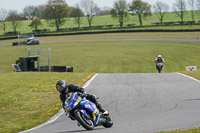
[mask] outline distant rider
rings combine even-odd
[[[164,57],[163,59],[161,55],[157,55],[159,56],[155,59],[155,63],[164,63],[165,62]]]
[[[64,106],[66,98],[66,94],[70,93],[71,92],[78,92],[80,96],[80,93],[82,97],[87,97],[85,98],[89,100],[94,103],[95,103],[100,112],[104,114],[104,115],[108,115],[108,111],[103,108],[102,108],[101,104],[98,100],[96,96],[93,94],[86,93],[84,88],[77,86],[73,84],[67,85],[66,81],[64,80],[60,80],[56,83],[56,87],[57,89],[60,93],[60,98],[62,102],[64,108]]]
[[[157,70],[158,70],[158,66],[157,63],[164,63],[165,62],[164,57],[163,59],[161,55],[158,55],[158,56],[155,60]],[[162,70],[163,66],[163,64],[161,67]]]

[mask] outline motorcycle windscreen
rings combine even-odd
[[[75,104],[77,101],[78,99],[79,101],[79,96],[78,96],[74,94],[70,95],[68,95],[70,96],[66,99],[64,107],[65,109],[65,111],[69,111],[73,109],[74,109],[75,105]]]

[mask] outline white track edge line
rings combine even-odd
[[[193,77],[186,75],[182,73],[177,73],[179,72],[175,73],[186,77],[196,81],[199,82],[200,82],[200,80],[197,79]]]
[[[32,131],[42,127],[51,123],[57,120],[64,112],[64,110],[62,109],[60,109],[57,114],[50,118],[49,120],[42,124],[27,130],[20,132],[18,133],[24,133]],[[82,87],[85,88],[90,85],[90,84],[95,78],[98,74],[97,73],[94,75],[84,84],[83,85]]]

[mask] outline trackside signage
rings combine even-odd
[[[187,66],[186,69],[186,71],[197,71],[197,66]]]

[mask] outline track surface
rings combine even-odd
[[[86,89],[87,92],[97,94],[99,97],[102,104],[110,113],[113,119],[114,124],[112,128],[106,129],[103,127],[97,127],[92,131],[86,131],[84,128],[76,126],[77,122],[75,121],[71,121],[66,115],[62,115],[54,122],[35,130],[31,131],[31,133],[74,133],[78,132],[103,133],[101,132],[110,133],[148,133],[167,130],[184,129],[192,128],[200,126],[200,82],[194,80],[177,73],[168,73],[162,74],[154,73],[144,74],[98,74],[92,82]]]

